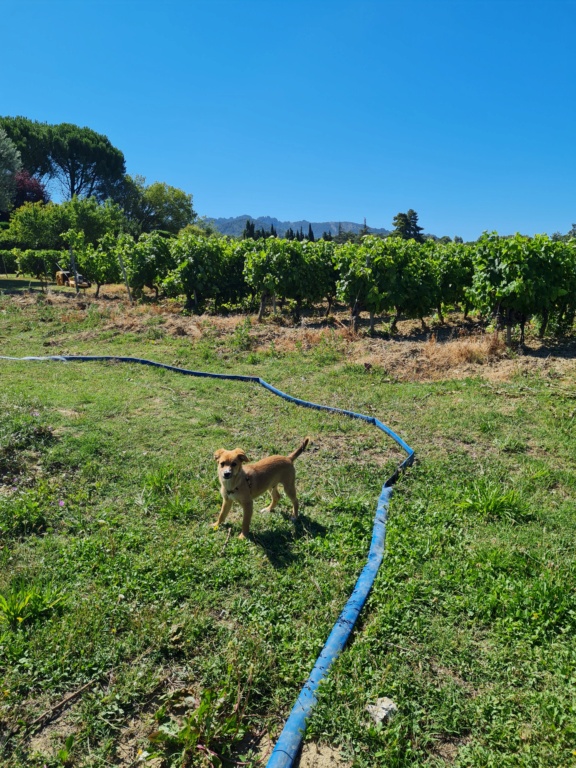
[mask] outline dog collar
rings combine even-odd
[[[236,486],[238,487],[226,491],[227,495],[229,496],[233,495],[240,489],[240,485]],[[250,491],[252,488],[252,484],[250,479],[248,476],[244,476],[244,480],[245,479],[249,489]]]

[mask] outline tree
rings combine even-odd
[[[6,132],[0,127],[0,211],[7,211],[12,207],[12,203],[15,192],[15,177],[21,166],[20,154],[15,145],[8,137]]]
[[[0,128],[4,129],[11,140],[16,146],[21,155],[22,168],[32,176],[42,180],[50,178],[53,172],[52,163],[50,156],[50,136],[48,124],[30,120],[24,117],[0,117]]]
[[[255,239],[255,221],[248,219],[245,226],[244,230],[242,234],[242,239]]]
[[[44,185],[40,179],[32,176],[25,170],[18,171],[15,177],[16,191],[14,201],[14,207],[18,208],[26,202],[40,202],[47,203],[50,201],[50,197]]]
[[[107,137],[88,128],[82,128],[66,122],[49,127],[49,155],[52,166],[52,175],[60,184],[64,196],[68,199],[75,197],[94,197],[101,201],[117,195],[123,183],[125,174],[125,161],[122,152],[114,147]]]
[[[43,183],[38,179],[30,176],[27,171],[23,170],[17,172],[14,176],[14,191],[12,201],[12,208],[17,209],[28,202],[32,203],[37,202],[48,203],[50,198]],[[8,222],[10,217],[10,211],[0,211],[0,221]]]
[[[144,183],[146,179],[142,179],[141,187],[142,193],[140,211],[140,221],[142,232],[152,232],[159,229],[169,233],[176,236],[180,230],[194,222],[196,214],[192,206],[192,196],[182,190],[159,181],[146,187]]]
[[[41,202],[35,203],[26,203],[13,212],[7,232],[7,236],[15,242],[22,249],[56,249],[64,247],[60,235],[71,227],[69,221],[62,216],[61,206],[51,204],[45,205]]]
[[[315,242],[315,239],[311,224],[309,224],[308,236],[307,237],[308,241],[313,242]]]
[[[61,204],[26,203],[12,213],[7,234],[21,248],[61,249],[70,243],[67,234],[69,230],[84,233],[86,243],[96,244],[107,232],[117,235],[126,228],[125,218],[119,206],[109,200],[101,206],[93,198],[85,199],[74,198]]]
[[[418,215],[413,209],[409,209],[407,213],[398,213],[393,220],[393,224],[395,228],[391,234],[391,237],[399,237],[405,240],[413,239],[417,242],[423,243],[424,239],[421,234],[423,228],[418,225]]]

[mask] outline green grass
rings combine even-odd
[[[0,362],[0,733],[0,763],[7,766],[128,765],[142,755],[160,756],[165,765],[217,765],[218,756],[252,764],[260,734],[277,735],[365,561],[380,486],[403,455],[382,433],[363,423],[290,405],[255,385],[186,377],[156,369],[114,364]],[[296,397],[376,415],[414,447],[419,461],[397,484],[392,499],[384,563],[350,643],[323,685],[306,737],[339,747],[355,766],[576,766],[576,623],[574,371],[553,384],[545,376],[499,382],[497,391],[480,379],[426,383],[393,383],[382,371],[349,364],[345,346],[336,338],[295,354],[253,349],[248,322],[223,338],[206,323],[201,339],[170,337],[152,317],[144,333],[111,334],[105,309],[63,309],[40,298],[29,306],[0,295],[0,336],[4,355],[123,354],[209,371],[258,375]],[[303,519],[293,526],[286,499],[272,515],[254,514],[251,543],[239,541],[239,511],[218,533],[210,529],[220,505],[213,453],[218,447],[243,447],[251,459],[292,450],[307,433],[315,443],[296,463]],[[383,695],[395,700],[399,714],[385,725],[372,726],[365,706]],[[40,715],[81,688],[81,694],[34,726]]]

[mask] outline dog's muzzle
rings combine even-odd
[[[230,471],[224,471],[222,474],[223,478],[227,480],[231,478],[232,476],[232,472]]]

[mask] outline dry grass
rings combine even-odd
[[[254,315],[232,314],[225,316],[185,314],[181,303],[171,300],[130,305],[121,286],[107,287],[105,296],[98,299],[88,293],[77,298],[70,292],[49,290],[48,294],[24,293],[12,296],[11,301],[23,308],[38,303],[50,304],[61,321],[69,327],[77,340],[96,339],[104,331],[109,337],[130,333],[138,335],[153,334],[185,340],[192,345],[203,339],[217,342],[222,346],[237,349],[238,334],[249,335],[251,350],[264,355],[273,352],[279,355],[298,353],[307,354],[326,353],[352,364],[364,365],[368,369],[383,369],[386,375],[399,381],[433,381],[479,375],[492,380],[506,380],[515,374],[538,370],[570,367],[574,360],[573,343],[564,346],[569,350],[547,349],[538,340],[530,338],[524,349],[517,352],[506,349],[502,335],[485,333],[458,315],[451,316],[446,324],[430,333],[423,333],[420,325],[411,320],[399,321],[396,335],[370,337],[366,325],[356,329],[350,328],[346,310],[336,311],[327,319],[322,313],[307,316],[296,326],[288,315],[267,316],[262,323]],[[90,311],[100,315],[100,321],[90,328],[80,327]],[[56,335],[44,346],[58,348],[69,341],[68,337]],[[319,364],[327,364],[319,358]]]
[[[482,365],[506,357],[507,351],[504,341],[497,333],[490,334],[476,334],[442,343],[438,342],[436,336],[432,335],[422,346],[423,357],[431,368],[446,371],[464,364],[471,364]]]

